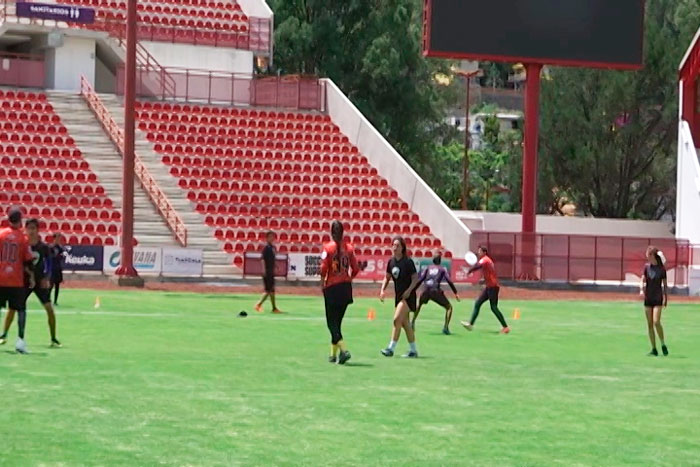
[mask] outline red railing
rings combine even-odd
[[[669,284],[681,287],[688,286],[688,269],[692,264],[692,249],[689,242],[670,238],[643,238],[545,234],[495,233],[473,232],[471,238],[471,249],[475,252],[479,245],[487,245],[489,254],[494,260],[499,277],[506,279],[517,280],[534,270],[537,279],[546,282],[584,283],[591,282],[602,282],[623,283],[632,281],[634,277],[639,277],[646,262],[645,253],[647,246],[653,245],[662,250],[667,260],[666,266],[669,271]]]
[[[153,85],[157,88],[164,98],[173,98],[175,90],[175,83],[173,79],[165,69],[145,47],[142,46],[140,42],[137,42],[136,58],[138,67],[148,70],[150,78],[155,79]],[[113,27],[108,31],[110,35],[116,39],[121,47],[126,48],[125,27]]]
[[[195,26],[175,26],[150,24],[139,22],[137,36],[139,40],[144,40],[235,48],[272,54],[272,28],[271,19],[248,17],[248,28],[246,32],[224,31],[208,28],[199,28]],[[105,18],[105,13],[114,14],[111,10],[96,8],[95,23],[89,25],[79,24],[71,24],[71,27],[83,28],[107,32],[111,34],[120,29],[124,35],[125,23],[124,19]],[[11,17],[17,22],[14,7],[15,1],[3,0],[0,14],[2,18]],[[27,21],[32,24],[48,25],[55,26],[57,22],[52,20],[32,19]],[[91,7],[80,2],[72,1],[59,1],[55,3],[70,5]]]
[[[20,87],[26,87],[45,88],[45,70],[43,57],[34,55],[0,52],[0,85]]]
[[[255,77],[251,75],[222,72],[173,68],[165,67],[167,74],[173,78],[175,91],[172,95],[175,99],[190,102],[212,103],[230,105],[248,105],[283,108],[299,110],[312,110],[325,111],[325,83],[317,78],[310,78],[297,76],[267,77]],[[161,99],[166,98],[165,91],[152,86],[157,77],[151,76],[152,72],[144,68],[138,68],[136,87],[138,96]],[[116,90],[117,94],[122,94],[124,87],[124,67],[117,69]]]
[[[142,187],[146,190],[156,208],[174,234],[181,245],[187,246],[187,229],[182,219],[158,185],[155,179],[149,172],[137,154],[135,154],[135,173],[141,183]],[[85,78],[81,76],[81,95],[86,101],[122,155],[124,151],[124,132],[118,125]]]

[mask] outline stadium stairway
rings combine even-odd
[[[187,227],[188,235],[188,247],[202,249],[204,253],[204,274],[208,276],[221,276],[240,275],[242,270],[232,265],[232,256],[224,251],[221,243],[215,238],[213,229],[206,224],[203,216],[194,210],[190,201],[185,197],[185,193],[177,184],[177,180],[168,173],[168,167],[160,162],[161,156],[154,152],[152,144],[147,141],[144,133],[136,129],[136,151],[140,156],[145,166],[158,181],[161,188],[182,218]],[[119,97],[113,94],[100,94],[100,98],[117,123],[123,127],[124,117],[123,105]]]
[[[116,208],[121,210],[122,170],[122,159],[109,137],[104,131],[92,112],[81,97],[73,93],[57,92],[47,92],[48,98],[78,147],[105,189],[106,194],[112,199]],[[137,181],[135,184],[134,215],[135,220],[134,235],[140,246],[179,246],[167,225],[157,212],[147,194]]]

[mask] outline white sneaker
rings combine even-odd
[[[473,327],[473,326],[470,322],[466,321],[462,321],[461,323],[467,330],[472,331]]]
[[[29,353],[27,349],[26,343],[23,339],[19,338],[18,337],[15,347],[15,349],[18,353],[23,354],[27,354]]]

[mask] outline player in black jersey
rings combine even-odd
[[[392,357],[402,329],[405,331],[411,349],[404,357],[414,358],[418,357],[415,341],[415,334],[409,319],[409,311],[417,311],[417,303],[416,290],[418,283],[418,276],[414,262],[407,254],[406,243],[402,237],[396,237],[392,243],[393,257],[388,261],[386,275],[380,291],[380,300],[383,301],[385,296],[385,290],[392,278],[395,286],[395,310],[391,340],[387,348],[380,351],[385,357]]]
[[[667,307],[668,299],[668,291],[667,276],[662,255],[656,247],[649,246],[646,251],[646,255],[648,262],[645,266],[643,273],[640,294],[644,296],[644,303],[648,329],[649,338],[652,348],[649,354],[651,356],[658,356],[658,352],[656,346],[656,335],[658,335],[662,345],[662,352],[665,357],[669,354],[668,349],[665,344],[663,327],[661,323],[661,315],[663,308]]]
[[[42,242],[39,233],[39,221],[36,219],[28,219],[25,224],[25,229],[33,255],[32,280],[27,277],[25,281],[27,300],[33,292],[46,310],[51,338],[51,347],[62,347],[56,336],[56,320],[54,311],[50,297],[51,257],[49,246]],[[14,310],[9,310],[5,318],[3,334],[0,339],[5,338],[14,319]]]

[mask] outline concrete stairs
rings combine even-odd
[[[223,244],[216,239],[213,229],[206,225],[204,217],[194,209],[194,204],[187,199],[185,191],[177,185],[177,179],[170,174],[168,168],[161,160],[161,156],[154,151],[152,145],[146,138],[146,134],[137,129],[136,134],[136,150],[144,164],[155,178],[163,191],[182,218],[187,227],[188,235],[188,246],[194,248],[201,248],[204,252],[204,275],[219,276],[240,275],[242,270],[232,265],[232,256],[223,250]],[[118,124],[123,127],[124,111],[120,97],[113,94],[100,94],[100,98]]]
[[[107,195],[119,210],[122,206],[122,158],[113,143],[83,99],[78,94],[62,92],[49,91],[47,95],[56,112],[59,116],[93,171],[97,176]],[[180,246],[165,222],[156,210],[147,194],[137,181],[134,192],[134,235],[141,246]]]

